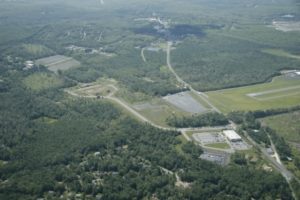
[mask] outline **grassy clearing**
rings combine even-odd
[[[150,101],[147,102],[153,106],[148,108],[147,108],[137,111],[154,123],[163,126],[168,127],[167,122],[166,124],[166,119],[172,115],[181,116],[191,115],[189,113],[182,111],[171,105],[167,103],[163,100],[159,98],[155,98]]]
[[[138,102],[142,102],[151,100],[152,97],[144,93],[138,92],[131,92],[124,88],[121,88],[116,95],[116,96],[125,100],[125,101],[130,103],[133,104]]]
[[[38,122],[42,122],[48,124],[53,124],[57,122],[58,122],[58,120],[53,118],[46,117],[42,117],[37,119]]]
[[[296,59],[300,59],[300,55],[294,55],[281,49],[263,49],[262,52],[265,53],[277,56],[284,57],[292,58]]]
[[[28,54],[32,55],[37,57],[46,55],[54,53],[53,52],[53,51],[45,46],[44,45],[36,44],[23,44],[22,47]]]
[[[231,147],[226,143],[215,143],[206,145],[204,146],[215,148],[224,149],[228,149]]]
[[[63,86],[64,82],[64,81],[57,76],[53,74],[45,73],[36,73],[26,77],[23,81],[23,82],[27,88],[29,88],[32,90],[36,91],[40,91],[52,88]]]
[[[275,92],[269,94],[265,94],[255,97],[257,100],[263,101],[266,101],[272,99],[276,99],[284,97],[299,95],[300,93],[300,87],[297,88],[289,89],[285,91]]]
[[[262,121],[268,126],[277,131],[277,133],[284,137],[286,140],[300,143],[300,110],[296,112],[279,115],[268,117],[263,119]]]
[[[92,85],[85,87],[77,89],[76,92],[77,93],[84,96],[106,96],[108,95],[115,90],[113,87],[99,84],[92,84]]]
[[[176,145],[175,148],[177,152],[183,155],[184,155],[184,152],[182,150],[182,145],[186,144],[187,142],[187,141],[184,137],[183,135],[179,135],[178,137],[177,135],[177,139],[181,141],[181,143]]]
[[[300,79],[291,79],[281,76],[273,79],[273,81],[269,83],[259,84],[251,86],[242,87],[209,92],[206,93],[213,104],[217,107],[222,111],[226,113],[237,110],[243,110],[247,111],[252,110],[261,110],[273,108],[288,107],[298,105],[300,104],[300,93],[295,93],[295,90],[290,90],[290,94],[288,91],[277,92],[275,98],[270,98],[262,100],[257,99],[246,95],[248,94],[264,92],[274,90],[282,89],[294,86],[300,85]]]

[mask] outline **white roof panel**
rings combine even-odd
[[[238,140],[243,139],[233,130],[224,130],[223,132],[226,137],[231,140]]]

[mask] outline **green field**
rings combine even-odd
[[[135,105],[131,106],[133,107],[141,114],[147,118],[154,123],[159,125],[161,126],[168,127],[166,120],[173,115],[180,116],[187,116],[191,114],[186,112],[185,112],[166,102],[162,99],[158,98],[155,98],[151,100],[144,103],[145,107],[140,109],[136,109],[136,105]],[[138,105],[144,105],[139,103]]]
[[[34,91],[40,91],[52,88],[63,86],[64,82],[64,81],[53,74],[43,73],[36,73],[26,77],[23,81],[23,82],[27,88],[29,88]]]
[[[262,122],[273,129],[275,129],[277,133],[284,137],[286,140],[299,143],[300,141],[300,111],[279,115],[268,117],[263,119]]]
[[[226,143],[215,143],[206,145],[204,146],[215,148],[224,149],[228,149],[231,147]]]
[[[275,108],[295,106],[300,104],[300,79],[293,79],[281,76],[273,79],[273,81],[268,83],[260,84],[249,86],[230,89],[221,90],[205,93],[209,96],[209,100],[218,108],[223,112],[227,113],[232,111],[241,110],[247,111],[248,110],[261,110]]]
[[[22,49],[29,54],[37,57],[41,57],[55,53],[52,50],[43,45],[37,44],[24,44],[21,46],[21,50]]]
[[[300,55],[295,55],[285,51],[281,49],[266,49],[262,50],[263,53],[267,53],[273,55],[279,56],[281,57],[285,57],[297,59],[300,59]]]

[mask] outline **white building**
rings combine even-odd
[[[22,69],[24,70],[28,70],[33,68],[34,66],[34,62],[29,60],[30,61],[26,61],[25,64],[25,68]]]
[[[232,142],[242,141],[242,138],[233,130],[224,130],[223,133],[228,139]]]

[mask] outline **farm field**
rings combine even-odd
[[[252,110],[261,110],[275,108],[295,106],[300,104],[300,78],[290,78],[285,76],[275,77],[272,82],[243,87],[207,92],[209,99],[213,104],[223,112],[228,113],[232,111],[241,110],[247,111]]]
[[[74,59],[72,58],[60,55],[54,55],[56,56],[52,56],[44,58],[39,59],[35,61],[36,63],[37,64],[46,66],[50,71],[56,72],[59,70],[65,71],[71,68],[80,66],[80,63]]]

